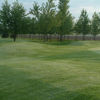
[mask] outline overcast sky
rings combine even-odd
[[[70,4],[70,10],[73,16],[75,16],[77,19],[80,14],[80,12],[83,8],[87,10],[89,15],[89,17],[91,17],[94,11],[99,12],[100,12],[100,0],[70,0],[69,6]],[[43,2],[46,2],[48,0],[19,0],[19,2],[23,3],[23,4],[28,11],[32,6],[33,2],[36,1],[40,4]],[[0,8],[1,6],[1,5],[4,0],[0,0]],[[8,0],[9,2],[10,3],[14,1],[15,0]]]

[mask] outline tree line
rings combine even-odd
[[[69,0],[59,0],[59,2],[57,6],[54,1],[55,0],[49,0],[45,3],[42,3],[42,5],[40,5],[36,2],[33,3],[33,7],[32,8],[31,7],[29,12],[26,11],[23,5],[24,4],[19,3],[19,1],[17,0],[15,1],[11,4],[9,4],[8,0],[6,0],[2,3],[2,7],[0,9],[0,33],[2,36],[3,37],[8,37],[10,36],[15,41],[16,41],[17,35],[20,34],[42,34],[44,38],[44,40],[48,40],[48,35],[58,34],[59,36],[59,40],[62,41],[64,35],[74,34],[78,35],[77,34],[83,35],[83,41],[86,34],[92,34],[94,37],[95,40],[96,35],[99,34],[100,30],[100,14],[95,12],[94,13],[92,17],[92,19],[89,19],[87,11],[84,9],[82,10],[79,18],[75,21],[74,17],[72,15],[69,10]]]

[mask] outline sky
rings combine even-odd
[[[80,13],[83,8],[87,10],[88,12],[89,17],[91,18],[94,12],[97,11],[95,12],[100,12],[100,0],[70,0],[69,4],[70,8],[69,9],[72,14],[75,18],[78,18],[80,14]],[[39,4],[43,4],[41,3],[48,1],[46,0],[19,0],[19,2],[23,3],[24,7],[28,10],[33,7],[32,6],[32,5],[34,1],[38,2]],[[1,5],[4,0],[0,0],[0,8],[1,6]],[[9,2],[10,3],[14,1],[15,0],[8,0]],[[56,4],[57,2],[59,0],[56,0]]]

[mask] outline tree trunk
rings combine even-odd
[[[48,41],[49,40],[48,33],[46,36],[46,41]]]
[[[44,35],[40,34],[40,40],[43,40],[43,36]]]
[[[45,42],[45,35],[43,35],[43,39]]]
[[[15,34],[14,33],[13,40],[15,43],[16,41],[17,35]]]
[[[60,34],[60,38],[59,39],[61,43],[63,40],[63,36],[64,35]]]
[[[67,40],[69,40],[69,35],[67,35]]]
[[[48,41],[48,35],[44,34],[43,39],[44,37],[44,42],[47,41]]]
[[[77,38],[77,35],[75,35],[75,40],[79,40]]]
[[[50,42],[52,39],[52,35],[50,33],[49,38]]]
[[[83,35],[83,40],[85,40],[85,35]]]
[[[94,40],[96,40],[96,35],[94,35]]]

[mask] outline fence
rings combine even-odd
[[[58,35],[45,35],[47,36],[36,34],[20,34],[16,37],[20,38],[24,38],[33,39],[48,39],[52,40],[56,39],[56,40],[60,38],[60,36]],[[63,38],[61,39],[66,40],[83,40],[83,36],[81,35],[65,35],[61,37]],[[91,35],[86,35],[88,36],[84,36],[84,40],[100,40],[100,36],[97,36],[95,37]]]

